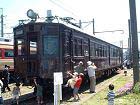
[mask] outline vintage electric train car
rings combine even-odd
[[[54,23],[38,22],[34,22],[36,23],[31,23],[20,25],[14,28],[14,61],[15,73],[19,75],[23,78],[28,80],[28,79],[33,77],[36,76],[41,78],[44,80],[41,82],[46,83],[47,81],[47,86],[49,86],[49,83],[53,85],[53,73],[56,72],[62,72],[64,81],[64,82],[68,79],[67,72],[69,71],[73,72],[74,70],[74,66],[81,60],[84,64],[85,69],[87,67],[87,63],[86,62],[90,60],[90,61],[94,62],[98,69],[96,70],[96,74],[97,78],[107,75],[109,75],[113,72],[115,71],[122,66],[122,50],[121,48],[104,41],[87,34],[83,32],[78,29],[73,28],[61,23]]]
[[[14,72],[14,61],[13,57],[14,57],[13,45],[13,41],[12,40],[8,38],[0,37],[0,74],[4,68],[4,65],[6,65],[10,66],[10,71],[11,73]]]

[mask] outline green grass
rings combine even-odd
[[[115,105],[140,105],[140,93],[138,94],[133,93],[129,93],[128,95],[125,94],[121,96],[116,97],[115,100]],[[95,95],[85,102],[80,105],[108,105],[107,96],[108,91],[108,87],[103,90],[95,94]],[[124,86],[130,79],[130,77],[128,76],[122,76],[119,78],[114,82],[113,81],[114,87],[115,85],[114,92],[115,92],[120,88]],[[116,92],[115,94],[117,95]]]

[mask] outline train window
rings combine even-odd
[[[25,53],[25,47],[24,40],[22,39],[17,39],[17,45],[18,51],[18,55],[24,55]]]
[[[5,52],[5,57],[13,57],[14,55],[13,50],[6,49]]]
[[[104,57],[107,57],[107,46],[105,46],[104,53]]]
[[[111,50],[111,57],[116,57],[116,49],[112,47]]]
[[[76,56],[77,56],[77,41],[78,40],[74,39],[73,46],[73,55]]]
[[[88,42],[84,41],[83,47],[84,51],[84,55],[87,56],[89,56],[89,51]]]
[[[95,55],[97,58],[98,54],[98,47],[96,43],[95,43],[94,47],[95,45]]]
[[[104,57],[104,46],[102,44],[102,57]]]
[[[113,57],[113,49],[111,47],[110,52],[110,57]]]
[[[67,35],[65,38],[65,42],[64,47],[65,47],[64,52],[65,50],[65,56],[70,55],[70,39]]]
[[[95,50],[94,47],[94,43],[91,43],[90,50],[91,57],[92,56],[96,55],[93,53],[95,53],[94,50]]]
[[[30,41],[30,54],[37,54],[37,43],[35,42]]]
[[[78,42],[77,45],[77,55],[80,56],[82,55],[82,41],[80,39],[76,41]]]
[[[117,48],[117,57],[119,57],[119,50]]]
[[[29,49],[30,55],[38,54],[37,53],[37,37],[35,33],[34,33],[30,35],[29,38]]]
[[[58,37],[54,36],[46,36],[48,37],[44,37],[44,54],[47,55],[45,54],[49,55],[53,55],[58,56],[59,46]]]
[[[113,52],[113,57],[116,57],[116,49],[114,47]]]
[[[96,56],[99,57],[100,55],[100,49],[101,49],[99,44],[96,44]]]
[[[99,45],[99,49],[98,47],[99,52],[99,56],[102,57],[102,45]]]
[[[116,49],[114,49],[114,57],[117,57]]]

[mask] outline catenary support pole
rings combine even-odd
[[[129,0],[130,14],[130,21],[131,27],[132,41],[132,53],[133,67],[133,75],[134,83],[135,85],[138,81],[139,83],[139,62],[138,64],[139,60],[139,57],[138,44],[137,27],[136,10],[135,1],[135,0]]]

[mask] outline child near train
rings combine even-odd
[[[79,88],[80,88],[82,83],[82,79],[84,75],[83,73],[78,74],[77,72],[74,72],[72,75],[69,71],[68,74],[73,78],[71,78],[68,80],[66,85],[65,86],[65,87],[69,87],[67,86],[71,87],[71,88],[73,91],[73,97],[74,97],[73,101],[81,100],[80,99],[79,95],[78,91],[79,93]]]
[[[75,71],[72,75],[69,71],[68,74],[72,77],[67,81],[67,85],[66,83],[65,87],[71,87],[73,89],[76,82],[76,79],[78,75],[77,71],[76,73]]]
[[[79,91],[80,88],[82,83],[83,73],[81,73],[77,75],[77,78],[75,78],[75,82],[76,81],[74,86],[73,93],[74,98],[73,101],[75,101],[80,100]]]
[[[36,83],[36,90],[37,88],[36,92],[37,100],[38,105],[43,104],[43,88],[41,84],[41,81],[39,79]]]
[[[19,97],[21,94],[20,87],[20,83],[16,83],[16,86],[13,88],[12,93],[12,98],[13,96],[12,104],[14,100],[16,100],[16,104],[19,105]]]
[[[115,93],[113,92],[114,88],[114,86],[115,85],[111,84],[109,86],[109,91],[107,95],[108,99],[108,105],[114,105],[114,103]]]

